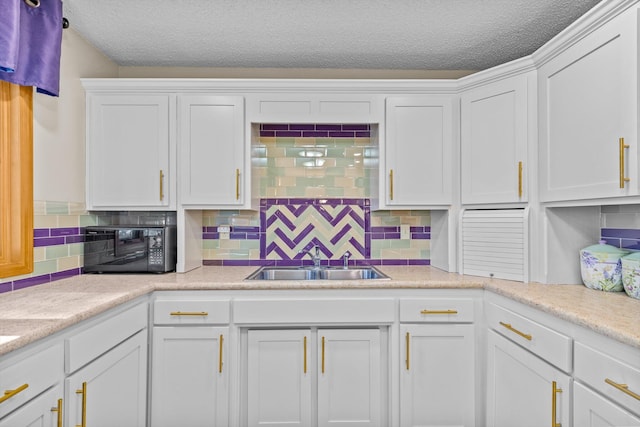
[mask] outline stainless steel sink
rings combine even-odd
[[[318,268],[312,267],[269,267],[260,268],[249,276],[246,280],[298,280],[302,281],[311,280],[361,280],[384,279],[390,278],[374,267],[370,266],[346,268],[348,269],[340,268],[322,267]]]

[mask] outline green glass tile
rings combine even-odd
[[[69,248],[69,255],[73,256],[77,256],[85,254],[84,253],[84,244],[82,243],[74,243],[67,245]]]
[[[345,176],[345,168],[343,167],[330,167],[326,169],[326,175],[331,176]]]
[[[98,217],[94,215],[81,215],[79,218],[79,226],[82,227],[97,225],[98,225]]]
[[[69,249],[67,245],[57,245],[53,246],[46,247],[45,251],[46,255],[46,259],[49,260],[66,257],[69,256]]]
[[[277,146],[289,146],[293,147],[295,144],[295,138],[289,137],[277,137],[275,142]]]
[[[69,204],[66,202],[46,202],[46,215],[69,215]]]
[[[327,197],[343,197],[344,195],[344,190],[343,188],[329,187],[331,188],[327,188],[326,191]]]
[[[387,241],[390,243],[390,248],[397,249],[406,249],[410,248],[410,244],[411,240],[407,239],[405,240],[399,239],[396,239]]]
[[[240,241],[240,248],[243,249],[247,250],[254,249],[259,249],[260,247],[260,241],[258,240],[242,240],[244,241]]]
[[[48,274],[58,271],[57,266],[57,260],[53,259],[51,260],[35,262],[34,267],[33,276]]]
[[[202,245],[203,249],[218,249],[220,246],[220,241],[216,239],[204,239]]]

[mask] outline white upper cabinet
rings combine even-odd
[[[463,93],[461,99],[461,196],[463,204],[503,203],[526,202],[528,198],[527,183],[527,173],[529,166],[527,159],[529,111],[528,105],[530,81],[535,84],[535,76],[534,71],[521,75],[485,84]]]
[[[449,205],[452,201],[453,157],[453,98],[449,96],[426,96],[387,97],[386,102],[386,169],[380,181],[385,183],[381,196],[381,202],[392,208],[411,208]]]
[[[130,209],[161,210],[175,209],[175,184],[174,169],[171,162],[171,151],[175,149],[170,133],[171,127],[171,95],[162,94],[89,94],[87,101],[88,108],[87,119],[86,169],[87,179],[86,201],[87,209]]]
[[[540,195],[542,201],[560,201],[638,195],[638,151],[637,147],[638,99],[638,34],[637,30],[638,10],[632,7],[581,39],[561,53],[542,65],[539,70],[539,91]]]
[[[249,183],[244,164],[244,98],[240,96],[196,95],[182,95],[178,97],[179,111],[178,124],[179,168],[180,172],[179,185],[180,205],[186,207],[202,207],[237,208],[242,205],[249,199],[245,184]]]

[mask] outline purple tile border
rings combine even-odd
[[[43,284],[70,277],[76,276],[82,274],[82,270],[79,268],[75,268],[69,270],[61,271],[48,274],[31,277],[3,283],[0,284],[0,293],[3,293]]]
[[[60,228],[44,228],[34,229],[33,238],[34,236],[34,247],[52,246],[84,242],[84,228],[80,227],[64,227]]]
[[[601,239],[605,241],[606,243],[622,249],[635,250],[640,250],[640,229],[625,229],[603,228],[601,231]]]
[[[266,266],[285,266],[289,267],[304,266],[311,266],[313,261],[289,260],[203,260],[202,266],[253,266],[257,267]],[[381,266],[386,265],[393,266],[424,265],[422,266],[430,265],[430,260],[426,259],[363,259],[359,260],[351,260],[349,263],[350,266]],[[341,260],[324,260],[322,265],[335,267],[343,265]]]
[[[284,124],[265,124],[260,124],[260,137],[298,137],[321,138],[369,138],[371,135],[370,124],[303,124],[298,123]]]

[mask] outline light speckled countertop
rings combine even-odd
[[[386,266],[379,268],[392,280],[370,281],[244,281],[257,267],[202,267],[184,274],[144,275],[99,275],[87,274],[0,295],[0,355],[8,353],[118,305],[157,290],[237,290],[300,289],[444,289],[469,288],[484,289],[510,298],[590,329],[640,349],[640,301],[629,297],[624,292],[608,293],[591,290],[581,285],[547,285],[535,283],[525,283],[447,273],[432,267],[406,267]]]

